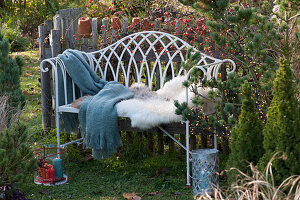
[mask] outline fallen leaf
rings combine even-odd
[[[128,200],[140,200],[143,199],[139,196],[138,196],[134,193],[123,193],[123,197]]]
[[[183,193],[179,192],[173,192],[174,195],[181,195]]]
[[[139,196],[135,196],[131,199],[134,200],[140,200],[143,199]]]
[[[160,193],[156,191],[157,192],[152,192],[146,193],[146,195],[150,196],[154,196],[162,194]]]
[[[46,189],[42,190],[40,190],[39,193],[42,194],[50,194],[50,191]]]
[[[23,93],[25,96],[30,95],[28,91],[25,90]]]
[[[123,193],[123,197],[126,199],[132,200],[134,196],[135,198],[136,194],[134,193]]]

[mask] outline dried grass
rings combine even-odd
[[[7,127],[8,121],[8,104],[7,106],[8,98],[5,96],[1,96],[0,99],[0,117],[1,115],[0,120],[0,132]]]
[[[8,97],[6,96],[0,96],[0,132],[4,129],[9,127],[9,125],[18,119],[19,119],[20,115],[20,111],[18,110],[13,109],[9,107],[8,102]]]
[[[290,200],[300,200],[300,175],[294,175],[289,177],[282,182],[279,186],[275,186],[274,183],[272,168],[272,163],[274,159],[279,159],[278,157],[279,153],[276,153],[271,159],[268,164],[265,170],[265,173],[260,172],[257,168],[250,163],[250,167],[252,174],[251,176],[248,175],[235,168],[231,168],[230,170],[237,170],[239,177],[237,181],[227,188],[218,188],[214,190],[211,194],[205,193],[207,194],[200,196],[194,198],[200,200],[234,200],[243,200],[247,199],[252,200],[283,200],[281,199]],[[284,155],[282,155],[280,159],[284,159]]]

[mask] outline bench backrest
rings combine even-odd
[[[89,63],[91,68],[103,79],[118,81],[129,87],[134,82],[140,82],[145,81],[149,88],[156,89],[162,88],[165,82],[179,75],[183,75],[188,73],[181,67],[181,62],[186,60],[185,55],[188,48],[192,47],[194,52],[198,51],[185,41],[175,36],[168,33],[155,31],[146,31],[142,32],[138,32],[125,37],[105,48],[91,53],[82,52],[83,55]],[[235,66],[232,60],[222,60],[209,56],[205,54],[201,54],[202,57],[198,64],[199,68],[204,74],[206,79],[213,77],[217,78],[218,71],[221,64],[227,61],[231,62]],[[55,80],[57,77],[57,70],[62,70],[63,78],[67,79],[67,73],[63,64],[61,64],[57,58],[44,60],[41,64],[41,70],[45,72],[49,69],[44,65],[44,61],[50,63],[55,70]],[[64,86],[66,104],[79,97],[75,95],[74,83],[72,83],[72,87],[65,85]],[[67,97],[67,93],[70,88],[72,88],[73,98]],[[55,87],[57,91],[58,86],[56,80]],[[64,79],[64,85],[66,83]]]
[[[144,79],[149,87],[152,89],[153,83],[158,84],[158,88],[162,87],[166,81],[184,73],[184,71],[180,64],[183,61],[185,61],[185,56],[186,50],[192,46],[185,41],[175,36],[168,33],[155,31],[146,31],[144,32],[138,32],[130,35],[105,48],[95,52],[89,53],[82,53],[87,56],[87,58],[93,70],[95,70],[103,79],[107,80],[108,73],[111,73],[113,80],[123,82],[126,87],[130,86],[131,80],[132,82],[130,75],[134,75],[135,82],[140,82]],[[221,60],[202,54],[202,58],[198,64],[199,65],[206,65],[210,63],[217,63]],[[212,74],[208,76],[214,75],[214,70],[209,70]],[[194,51],[199,51],[194,48],[193,47]],[[212,66],[213,68],[217,66]]]

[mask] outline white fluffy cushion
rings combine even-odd
[[[117,104],[117,111],[119,116],[123,117],[127,117],[131,119],[131,126],[136,127],[142,129],[148,129],[157,126],[161,124],[165,124],[174,122],[178,122],[181,120],[181,116],[175,114],[176,108],[173,101],[177,100],[181,103],[185,102],[186,94],[186,88],[181,84],[185,80],[185,76],[179,76],[165,83],[164,87],[159,90],[154,94],[150,91],[151,95],[149,97],[149,92],[144,88],[145,86],[140,84],[138,85],[133,85],[134,90],[130,89],[135,93],[135,97],[132,99],[125,100]],[[207,96],[208,92],[211,89],[200,88],[201,91],[199,91],[203,96]],[[191,105],[191,100],[194,96],[193,92],[189,92],[189,105]],[[147,96],[147,98],[135,98],[141,96]],[[140,89],[135,88],[140,86]],[[211,112],[211,107],[208,111]]]

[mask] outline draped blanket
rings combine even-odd
[[[86,95],[93,95],[85,100],[80,108],[79,115],[79,124],[84,144],[87,148],[92,148],[94,158],[97,159],[105,158],[116,152],[118,147],[122,146],[122,143],[118,129],[116,104],[125,99],[133,98],[133,93],[120,83],[114,81],[108,82],[103,80],[92,70],[80,51],[74,50],[67,50],[58,57],[64,62],[69,75],[74,82],[81,90]],[[63,85],[62,81],[59,85]]]

